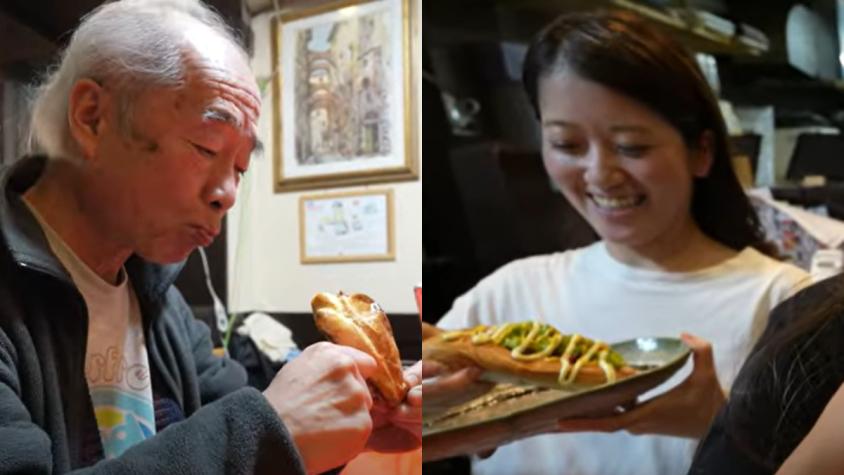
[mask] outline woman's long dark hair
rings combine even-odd
[[[698,148],[704,132],[711,132],[714,159],[708,176],[694,180],[690,211],[697,225],[711,238],[739,252],[749,245],[769,254],[774,254],[765,240],[756,214],[738,181],[732,168],[726,128],[716,99],[694,60],[677,42],[655,30],[634,14],[626,12],[571,13],[560,17],[541,31],[530,45],[523,67],[523,81],[525,89],[538,115],[540,111],[537,96],[539,79],[558,73],[571,73],[609,88],[641,103],[657,113],[678,130],[689,148]]]

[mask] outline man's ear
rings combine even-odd
[[[84,159],[94,158],[102,136],[102,125],[110,105],[109,94],[101,85],[90,79],[80,79],[72,87],[68,101],[68,118],[70,131],[81,150]]]
[[[697,149],[693,151],[692,162],[692,173],[694,177],[701,178],[708,176],[714,159],[714,135],[711,130],[706,130],[701,134]]]

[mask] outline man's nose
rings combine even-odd
[[[233,170],[227,173],[210,183],[206,193],[206,200],[211,207],[216,211],[223,213],[227,212],[235,203],[237,190],[238,179],[237,172]]]

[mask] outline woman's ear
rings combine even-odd
[[[89,159],[95,156],[102,137],[102,123],[109,106],[109,96],[106,90],[98,83],[90,79],[80,79],[72,87],[68,100],[68,119],[70,131],[77,143],[84,159]]]
[[[711,130],[706,130],[701,134],[697,148],[693,150],[692,157],[691,171],[694,177],[701,178],[708,176],[714,160],[714,135]]]

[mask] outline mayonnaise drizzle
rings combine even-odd
[[[571,359],[579,341],[584,338],[578,334],[573,334],[570,339],[560,359],[560,371],[558,377],[558,381],[562,386],[573,383],[582,367],[598,354],[597,363],[604,373],[608,384],[616,381],[617,375],[614,367],[608,360],[610,350],[606,343],[599,341],[594,341],[587,351],[578,358],[572,366]],[[491,342],[500,345],[520,325],[517,323],[505,323],[507,324],[490,326],[480,325],[468,330],[455,331],[444,333],[442,337],[444,341],[451,341],[468,336],[475,345],[487,344]],[[554,352],[563,341],[563,336],[560,332],[551,337],[548,345],[539,352],[527,354],[524,353],[540,335],[543,325],[536,321],[531,321],[528,333],[516,347],[510,353],[512,358],[521,361],[533,361],[546,357]]]

